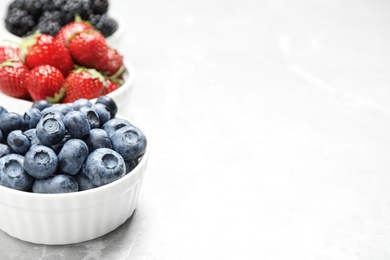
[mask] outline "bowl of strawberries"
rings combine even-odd
[[[104,36],[89,24],[81,20],[77,20],[66,25],[54,36],[37,32],[22,39],[20,43],[11,43],[0,47],[0,97],[1,103],[10,107],[16,112],[22,111],[31,106],[32,102],[43,99],[53,103],[71,103],[78,99],[83,98],[92,100],[102,95],[108,95],[115,100],[121,112],[125,109],[134,78],[134,69],[117,50],[109,46]]]

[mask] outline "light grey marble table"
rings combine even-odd
[[[0,259],[187,259],[254,259],[291,260],[334,259],[353,260],[390,259],[390,1],[351,0],[331,1],[287,0],[267,1],[250,0],[230,1],[209,0],[159,1],[116,1],[111,1],[111,8],[125,19],[126,32],[119,48],[136,69],[136,78],[128,110],[123,112],[141,124],[148,135],[151,150],[150,163],[142,187],[137,209],[133,217],[115,231],[94,240],[68,246],[48,246],[25,243],[0,232]],[[2,0],[0,6],[4,12],[6,3]]]

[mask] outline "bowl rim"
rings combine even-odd
[[[11,196],[14,195],[31,199],[41,199],[45,200],[60,199],[72,198],[73,199],[77,198],[81,198],[85,196],[89,196],[89,194],[100,192],[105,192],[103,191],[111,188],[111,187],[119,185],[135,175],[144,167],[148,160],[149,154],[149,150],[147,147],[144,154],[140,159],[139,162],[135,168],[130,172],[121,178],[117,180],[102,186],[91,189],[81,191],[66,193],[55,193],[51,194],[37,193],[22,191],[14,189],[0,185],[0,193],[6,193]]]

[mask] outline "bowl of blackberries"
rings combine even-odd
[[[81,20],[76,20],[62,27],[55,36],[37,31],[31,35],[21,38],[17,42],[0,45],[0,96],[1,104],[5,104],[18,112],[22,112],[31,106],[32,101],[44,99],[54,103],[70,103],[80,98],[95,99],[101,95],[108,95],[113,98],[120,108],[120,112],[124,111],[127,106],[132,84],[135,76],[134,69],[126,57],[108,43],[103,35],[89,24]]]
[[[0,229],[13,237],[33,243],[53,245],[68,244],[90,240],[108,233],[123,224],[133,213],[136,207],[142,181],[147,166],[148,156],[147,140],[144,133],[128,119],[117,114],[117,107],[114,101],[106,96],[101,96],[93,103],[87,99],[80,99],[70,104],[53,105],[45,100],[37,101],[23,114],[9,111],[4,106],[0,108]]]
[[[8,5],[5,15],[4,23],[6,30],[9,34],[5,38],[10,40],[20,37],[25,37],[32,34],[38,30],[42,33],[48,34],[55,36],[62,27],[73,21],[78,17],[87,22],[97,30],[101,32],[107,40],[113,47],[117,47],[124,32],[124,28],[121,17],[110,10],[110,5],[108,0],[11,0]]]

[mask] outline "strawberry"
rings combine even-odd
[[[55,37],[59,42],[61,44],[66,47],[68,47],[68,43],[71,38],[72,38],[74,34],[82,32],[93,28],[90,23],[81,20],[76,18],[75,22],[71,22],[62,27]]]
[[[14,60],[19,60],[19,49],[15,47],[9,46],[0,46],[0,63],[2,63],[7,60],[9,59]]]
[[[61,101],[65,94],[65,90],[62,86],[65,80],[63,75],[60,70],[50,65],[43,65],[35,67],[31,70],[27,80],[27,88],[31,96],[34,101],[41,100],[46,100],[52,103],[57,103]]]
[[[63,75],[67,75],[73,68],[74,64],[70,54],[66,47],[60,44],[52,35],[36,33],[23,39],[21,50],[21,58],[30,69],[42,65],[51,65],[55,67],[61,71]]]
[[[107,57],[108,61],[107,63],[107,67],[105,71],[109,76],[113,75],[118,72],[120,71],[120,70],[123,66],[123,56],[116,51],[116,50],[109,48],[107,52]]]
[[[104,94],[107,94],[112,92],[116,90],[121,86],[118,82],[108,79],[106,81],[106,85],[104,89]]]
[[[70,103],[80,98],[92,99],[100,96],[104,94],[104,90],[106,85],[106,81],[102,74],[96,70],[91,68],[79,67],[71,72],[65,79],[63,86],[66,90],[65,96],[63,100],[64,103]]]
[[[0,63],[0,91],[7,95],[12,97],[24,99],[28,99],[29,97],[28,91],[25,83],[26,79],[30,72],[27,66],[20,61],[16,61],[8,60]]]
[[[107,66],[108,58],[107,52],[108,48],[104,36],[96,30],[90,30],[75,34],[69,41],[69,51],[75,62],[83,66],[90,68],[94,68],[99,71],[105,71]]]

